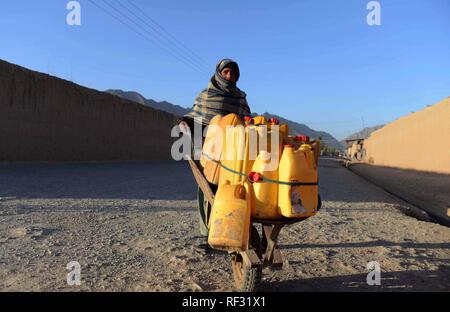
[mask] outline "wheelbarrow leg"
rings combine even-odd
[[[278,236],[281,230],[285,226],[282,224],[278,224],[274,225],[263,225],[263,239],[266,246],[264,253],[263,262],[264,266],[269,266],[273,268],[281,268],[283,264],[281,253],[277,248],[277,244]]]

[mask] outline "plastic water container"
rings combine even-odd
[[[245,126],[249,126],[253,124],[254,124],[253,118],[250,116],[245,116],[244,119],[244,124]]]
[[[256,126],[252,124],[248,124],[245,128],[245,136],[244,159],[241,172],[247,175],[247,174],[251,172],[254,163],[257,157],[261,151],[267,152],[271,152],[272,130],[269,130],[269,128],[264,126]],[[278,142],[279,140],[278,148],[278,152],[273,155],[278,158],[278,162],[281,155],[282,147],[286,139],[288,131],[289,131],[287,125],[279,125]],[[241,182],[245,181],[245,177],[241,177]],[[266,141],[266,144],[262,143]]]
[[[217,161],[220,161],[222,154],[223,140],[220,140],[220,131],[221,133],[220,123],[222,119],[222,115],[217,115],[211,119],[205,139],[202,152]],[[217,185],[219,181],[220,168],[219,164],[211,160],[206,156],[202,155],[200,161],[206,179],[212,184]]]
[[[289,134],[289,128],[287,124],[281,124],[279,127],[280,134],[281,138],[283,141],[283,146],[286,142]]]
[[[241,172],[246,175],[247,175],[252,171],[253,165],[257,157],[258,153],[258,136],[257,127],[252,125],[248,125],[250,126],[245,127],[245,143],[244,158]],[[241,182],[245,182],[245,177],[241,175]]]
[[[223,142],[222,155],[221,164],[224,166],[238,172],[242,172],[245,144],[245,134],[242,121],[237,114],[228,114],[221,119],[220,126],[222,130]],[[232,184],[236,184],[241,180],[240,176],[221,167],[219,175],[219,184],[222,184],[228,181]],[[233,126],[232,130],[227,131],[227,126]],[[237,126],[242,126],[238,130]]]
[[[303,153],[306,160],[306,167],[302,168],[301,175],[301,179],[305,182],[312,182],[317,183],[318,179],[318,172],[314,152],[310,144],[303,144],[298,151],[299,153]],[[303,198],[303,204],[307,211],[307,216],[314,215],[317,213],[318,203],[318,185],[311,186],[300,186],[300,193]]]
[[[293,146],[289,145],[285,146],[281,157],[279,169],[279,181],[294,182],[317,183],[317,169],[313,152],[309,145],[304,144],[296,151]],[[278,205],[281,213],[284,217],[295,218],[309,217],[317,214],[318,200],[318,185],[306,186],[294,186],[278,184]]]
[[[253,119],[254,125],[258,126],[259,125],[267,125],[269,124],[265,117],[266,116],[255,116],[257,117],[253,117]]]
[[[244,251],[248,249],[251,214],[251,196],[248,196],[250,186],[247,183],[234,185],[227,182],[220,184],[216,194],[214,203],[211,214],[209,226],[210,226],[208,242],[213,248],[228,251]]]
[[[278,185],[274,183],[268,183],[255,181],[253,184],[253,189],[252,216],[261,219],[279,219],[281,216],[278,211]],[[274,180],[278,180],[278,166],[274,168],[268,168],[270,161],[270,154],[265,151],[261,151],[253,165],[252,172],[254,172],[261,175],[263,179],[266,178]]]

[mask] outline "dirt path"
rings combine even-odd
[[[186,163],[149,162],[144,163],[0,166],[0,291],[51,291],[205,291],[232,290],[231,269],[228,256],[222,253],[204,254],[191,247],[200,242],[197,229],[194,181]],[[450,228],[436,224],[419,221],[405,215],[397,208],[406,205],[331,160],[323,160],[321,170],[321,192],[324,204],[320,213],[315,217],[284,229],[280,236],[280,246],[285,259],[283,271],[264,270],[263,291],[296,291],[409,290],[450,291]],[[66,282],[66,264],[77,260],[81,266],[82,286],[68,286]],[[367,286],[366,281],[366,263],[377,260],[381,266],[381,286]]]

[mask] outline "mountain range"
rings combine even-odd
[[[183,116],[192,110],[187,108],[164,101],[158,102],[154,100],[146,98],[137,92],[133,91],[126,91],[115,89],[105,90],[106,92],[120,97],[129,100],[139,103],[145,106],[168,112],[177,116]],[[312,129],[305,125],[265,111],[263,115],[268,118],[271,117],[279,119],[281,124],[282,123],[288,124],[291,134],[300,134],[307,135],[315,139],[321,137],[322,141],[327,145],[342,150],[344,145],[340,142],[329,133]],[[251,115],[258,115],[256,112]]]
[[[190,109],[186,108],[164,101],[158,102],[151,99],[147,99],[143,96],[137,92],[131,91],[126,91],[109,89],[104,92],[106,92],[120,97],[129,100],[139,103],[145,106],[168,112],[176,116],[182,116],[190,112]]]

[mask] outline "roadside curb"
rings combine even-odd
[[[406,206],[396,205],[396,208],[403,212],[404,214],[417,219],[421,221],[437,223],[441,223],[434,217],[427,212],[413,203],[397,192],[394,192],[389,189],[385,187],[380,183],[366,175],[362,174],[353,168],[355,164],[365,164],[361,162],[344,161],[343,166],[345,167],[355,174],[367,181],[386,192],[391,195],[403,201],[409,205]]]

